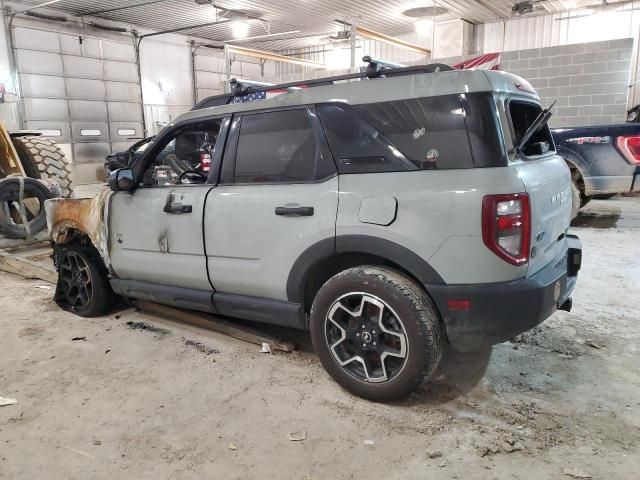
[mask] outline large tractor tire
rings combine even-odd
[[[33,178],[53,181],[60,185],[63,197],[67,198],[72,196],[73,190],[71,162],[55,142],[47,138],[39,136],[21,136],[12,138],[13,143],[18,154],[23,167],[27,176]]]

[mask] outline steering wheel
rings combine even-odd
[[[195,175],[201,178],[202,179],[202,183],[206,182],[208,177],[204,174],[201,172],[194,170],[186,170],[180,174],[177,180],[177,183],[181,184],[184,177],[188,175]]]

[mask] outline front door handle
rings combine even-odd
[[[163,211],[170,214],[177,214],[192,213],[192,205],[188,204],[182,203],[182,200],[189,196],[183,195],[178,195],[172,190],[167,197]]]
[[[275,208],[275,215],[282,216],[314,216],[314,207],[306,206],[301,206],[291,207],[281,206]]]
[[[175,214],[192,213],[192,205],[183,204],[179,203],[174,203],[172,204],[166,204],[164,208],[165,213]]]

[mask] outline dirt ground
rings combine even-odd
[[[0,275],[0,396],[18,399],[18,404],[0,407],[0,479],[159,479],[172,478],[247,479],[251,478],[306,479],[530,479],[638,479],[640,474],[640,294],[640,198],[593,201],[578,220],[574,231],[583,239],[584,264],[575,293],[574,312],[559,312],[536,329],[479,355],[461,355],[449,350],[433,380],[404,402],[384,405],[367,402],[342,391],[324,372],[305,334],[284,330],[284,336],[301,344],[301,350],[293,354],[261,354],[258,347],[208,331],[155,318],[130,310],[89,321],[62,311],[51,301],[53,291],[40,281],[25,280],[9,274]],[[146,322],[152,329],[132,329],[126,322]],[[297,432],[306,440],[290,441],[289,434]]]

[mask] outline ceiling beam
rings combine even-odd
[[[425,55],[430,55],[431,50],[413,43],[398,39],[394,37],[358,26],[356,26],[356,34],[360,36],[395,46],[401,48]]]
[[[227,52],[250,57],[276,61],[310,67],[317,68],[327,68],[325,64],[296,57],[286,56],[267,51],[259,50],[228,44],[227,47]]]
[[[87,12],[84,12],[79,15],[83,16],[91,16],[103,14],[108,13],[139,7],[146,6],[168,1],[169,0],[148,0],[139,2],[126,4],[127,5],[100,10],[96,10]]]

